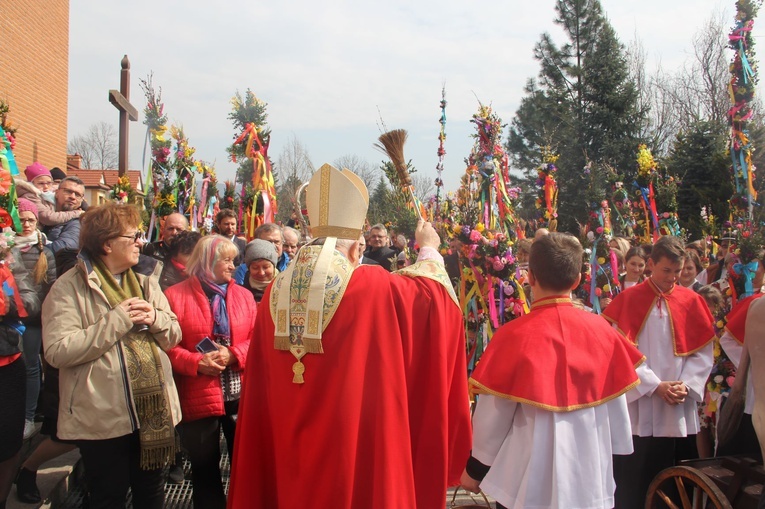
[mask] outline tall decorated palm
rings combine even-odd
[[[255,228],[261,224],[273,221],[278,211],[274,175],[272,169],[272,163],[268,155],[270,139],[270,131],[267,126],[266,102],[259,100],[249,88],[243,96],[237,92],[231,101],[232,109],[228,117],[235,129],[234,142],[227,150],[230,158],[233,162],[240,162],[236,180],[242,187],[239,201],[238,222],[248,240],[253,236]]]
[[[467,161],[467,168],[455,197],[448,201],[448,230],[454,238],[460,241],[460,262],[462,269],[459,292],[466,327],[469,370],[473,368],[481,356],[496,329],[506,322],[529,311],[523,284],[525,274],[516,263],[512,245],[525,234],[517,219],[515,210],[521,189],[511,186],[507,155],[501,144],[503,123],[489,106],[481,105],[471,121],[476,126],[475,142]]]

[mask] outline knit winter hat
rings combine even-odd
[[[38,211],[37,207],[34,203],[29,200],[25,198],[18,198],[18,206],[17,208],[19,213],[23,212],[28,211],[32,212],[37,219],[38,217]]]
[[[36,162],[26,167],[25,172],[24,172],[28,182],[32,182],[36,178],[40,176],[47,176],[52,178],[49,169],[40,163]]]
[[[67,176],[65,172],[59,168],[55,167],[50,169],[50,173],[52,178],[54,181],[59,180],[63,180]]]
[[[249,268],[250,263],[257,260],[264,259],[270,261],[275,267],[277,264],[277,254],[275,245],[270,242],[260,239],[254,239],[247,244],[245,252],[245,265]]]

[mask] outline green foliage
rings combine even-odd
[[[410,206],[410,196],[399,189],[398,178],[395,168],[389,160],[381,163],[382,174],[370,198],[370,204],[368,212],[368,219],[371,224],[381,223],[410,238],[414,236],[418,218],[416,213]],[[416,169],[408,162],[407,167],[410,174],[416,173]]]
[[[235,131],[234,140],[245,130],[247,124],[251,123],[258,127],[261,131],[260,135],[264,144],[268,145],[270,138],[270,131],[266,126],[268,116],[266,112],[267,104],[257,98],[253,92],[248,88],[243,98],[238,90],[231,100],[232,109],[227,118],[231,121]],[[229,147],[227,151],[232,158],[242,158],[247,156],[244,152],[245,146],[241,144]]]
[[[534,55],[541,65],[537,79],[529,81],[525,89],[526,94],[511,123],[507,146],[514,164],[532,178],[546,146],[558,154],[559,230],[575,232],[588,216],[588,204],[595,196],[582,197],[581,188],[583,179],[588,180],[590,193],[601,197],[611,192],[608,180],[592,181],[591,176],[583,174],[583,169],[592,161],[591,168],[611,167],[628,174],[626,181],[634,173],[632,157],[638,144],[638,134],[645,119],[645,112],[639,111],[637,90],[630,80],[624,48],[604,15],[599,0],[558,0],[556,4],[556,23],[562,27],[569,41],[558,48],[548,33],[544,34],[534,50]]]
[[[277,186],[277,202],[279,205],[279,211],[276,220],[286,224],[293,215],[297,218],[298,203],[295,194],[295,190],[299,189],[303,183],[297,175],[288,175],[283,184]],[[275,176],[276,179],[276,171]]]
[[[267,126],[267,103],[258,99],[252,91],[248,88],[245,93],[244,97],[237,91],[231,101],[232,109],[227,118],[231,121],[235,133],[232,139],[236,140],[246,129],[248,124],[252,124],[257,128],[261,140],[264,146],[268,146],[270,139],[270,130]],[[246,139],[243,143],[233,144],[226,149],[232,161],[239,161],[240,164],[236,174],[236,182],[247,187],[252,180],[253,162],[245,152],[246,144]]]
[[[729,175],[729,160],[727,154],[727,134],[721,127],[709,122],[699,122],[692,125],[685,131],[678,134],[667,162],[670,172],[681,180],[677,193],[677,207],[680,224],[689,234],[691,239],[700,238],[705,232],[705,221],[700,214],[703,207],[717,219],[726,219],[729,214],[728,200],[733,191]]]
[[[235,183],[231,181],[225,181],[224,185],[225,185],[223,198],[221,199],[220,206],[221,209],[231,209],[236,210],[238,206],[238,202],[237,197],[235,191]]]

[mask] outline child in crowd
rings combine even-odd
[[[38,222],[44,226],[52,226],[62,224],[78,217],[83,213],[82,209],[67,211],[56,211],[55,192],[57,186],[50,171],[38,161],[27,167],[24,172],[27,180],[15,179],[16,188],[18,197],[27,199],[36,205],[38,212]]]
[[[603,314],[627,339],[635,344],[646,357],[646,362],[637,369],[641,384],[627,394],[635,453],[614,459],[614,473],[616,481],[616,507],[623,509],[642,509],[649,484],[658,472],[675,464],[680,455],[676,455],[676,447],[687,447],[686,436],[698,434],[699,428],[697,404],[702,400],[706,382],[712,366],[713,318],[703,298],[691,290],[676,284],[682,270],[685,254],[684,246],[677,237],[666,236],[659,239],[653,247],[647,267],[652,272],[649,278],[617,296]]]
[[[679,284],[694,291],[698,292],[703,285],[697,280],[697,276],[703,269],[700,258],[696,252],[691,250],[686,250],[685,258],[683,268],[679,280]]]
[[[494,336],[470,380],[473,391],[480,394],[473,419],[474,431],[472,453],[460,483],[473,492],[483,490],[497,500],[497,508],[613,508],[615,487],[612,472],[612,454],[629,454],[632,450],[630,425],[625,394],[639,383],[634,367],[642,361],[642,354],[597,316],[572,306],[570,293],[579,283],[583,249],[575,237],[559,233],[551,233],[535,240],[531,247],[528,276],[534,297],[531,312],[501,327]]]

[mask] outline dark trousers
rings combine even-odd
[[[182,444],[187,453],[191,465],[193,490],[192,498],[195,509],[226,509],[226,498],[221,478],[220,465],[220,433],[221,427],[226,440],[229,458],[232,459],[236,420],[238,409],[238,401],[225,403],[226,415],[209,417],[187,422],[182,422],[178,427],[181,437]]]
[[[138,432],[112,439],[100,440],[76,440],[82,458],[90,494],[90,509],[122,509],[126,507],[126,498],[129,487],[132,491],[133,508],[162,509],[164,504],[164,480],[163,469],[145,470],[140,469],[140,443]]]
[[[752,415],[744,413],[741,418],[741,421],[737,432],[730,442],[718,448],[716,456],[749,455],[753,457],[761,462],[763,458],[759,444],[758,437],[755,431],[752,420]]]
[[[613,455],[613,463],[614,479],[616,484],[615,509],[644,509],[648,489],[655,476],[661,471],[674,465],[676,461],[677,449],[677,441],[684,443],[691,438],[656,437],[639,437],[633,435],[633,442],[634,452],[630,455]],[[695,434],[688,437],[695,438]]]

